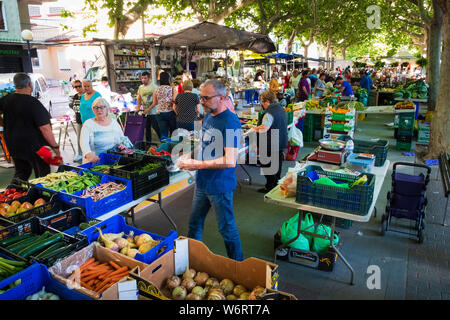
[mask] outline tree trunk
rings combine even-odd
[[[327,61],[331,60],[330,54],[331,46],[331,36],[328,36],[326,51],[326,59]],[[330,69],[331,67],[331,63],[329,62],[327,62],[327,69]]]
[[[429,111],[433,111],[435,108],[438,91],[439,80],[440,72],[441,54],[442,32],[442,11],[438,4],[437,5],[438,0],[433,0],[434,12],[433,21],[427,29],[426,33],[428,34],[427,53],[428,60],[427,73],[427,79],[429,86],[428,109]]]
[[[425,158],[432,159],[436,159],[440,153],[450,153],[450,89],[450,76],[449,78],[450,70],[450,0],[442,0],[438,2],[443,12],[443,22],[442,26],[443,32],[442,58],[441,69],[439,80],[439,84],[436,105],[431,125],[430,138],[429,153]]]
[[[346,60],[346,47],[342,47],[341,50],[342,59],[345,60]]]
[[[292,49],[295,38],[297,35],[297,31],[298,30],[294,29],[291,34],[288,40],[287,47],[287,54],[288,54],[292,53]]]

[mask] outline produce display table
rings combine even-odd
[[[410,99],[396,98],[393,100],[398,101],[411,101],[415,104],[416,108],[415,113],[415,120],[417,120],[418,119],[420,103],[428,103],[428,99]]]
[[[165,211],[162,206],[162,192],[168,187],[163,187],[151,193],[133,201],[125,204],[124,205],[101,216],[96,218],[101,221],[103,221],[113,216],[121,213],[126,212],[125,216],[131,218],[134,226],[135,226],[135,210],[138,205],[145,201],[158,204],[161,211],[168,220],[175,230],[177,230],[177,226],[173,220]],[[170,181],[169,186],[174,185],[183,180],[195,177],[195,173],[180,170],[176,173],[170,176]],[[157,199],[151,199],[155,196],[157,196]],[[141,210],[146,207],[142,207]]]
[[[380,167],[374,167],[371,173],[376,176],[372,203],[368,212],[366,215],[362,216],[344,212],[297,203],[295,197],[283,198],[280,187],[279,185],[264,196],[264,201],[268,203],[299,210],[298,231],[296,238],[292,239],[278,247],[276,251],[286,247],[290,243],[296,240],[301,234],[310,235],[330,240],[331,245],[341,259],[350,271],[351,273],[351,279],[350,284],[354,285],[354,271],[352,267],[333,243],[333,238],[335,227],[335,222],[336,218],[340,218],[364,223],[369,221],[373,212],[376,212],[376,203],[389,167],[390,161],[386,160],[384,166]],[[310,212],[332,217],[331,224],[331,237],[320,236],[300,229],[300,225],[303,218],[303,212]],[[328,170],[334,166],[323,163],[307,161],[304,165],[305,167],[309,165],[320,165],[323,169]],[[275,252],[275,264],[277,254]]]

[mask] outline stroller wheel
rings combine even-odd
[[[424,234],[422,230],[419,230],[418,235],[418,243],[421,244],[423,243],[424,239]]]
[[[381,218],[381,235],[384,236],[386,231],[387,226],[387,222],[386,219],[387,221],[386,215],[383,214]]]

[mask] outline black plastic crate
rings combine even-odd
[[[0,251],[12,257],[17,260],[29,262],[36,261],[49,267],[55,263],[56,261],[74,253],[84,247],[88,245],[87,237],[83,235],[70,236],[63,233],[63,241],[68,245],[61,250],[55,251],[52,255],[44,259],[32,257],[24,258],[17,254],[1,246],[0,247]],[[53,234],[61,232],[51,227],[42,225],[38,217],[32,217],[32,218],[4,229],[0,233],[0,240],[5,240],[15,236],[26,234],[33,234],[40,235],[47,231]]]
[[[72,236],[77,234],[81,231],[90,227],[99,222],[101,220],[92,219],[87,217],[83,208],[79,207],[75,207],[67,203],[63,203],[62,211],[46,217],[44,218],[40,218],[41,225],[49,226],[57,230],[65,233]]]
[[[11,216],[3,218],[15,223],[18,223],[32,217],[36,216],[43,217],[49,214],[56,213],[59,209],[59,205],[57,200],[55,194],[49,194],[39,189],[35,188],[31,188],[26,195],[20,198],[6,202],[10,206],[15,200],[23,204],[26,202],[31,203],[29,204],[34,205],[35,201],[41,198],[46,202],[41,205]]]
[[[167,160],[157,157],[149,156],[145,156],[139,162],[128,165],[119,169],[112,169],[111,172],[115,176],[127,179],[132,181],[133,196],[133,200],[135,200],[169,184],[169,173],[167,169]],[[161,163],[160,167],[140,174],[134,171],[145,166],[147,163]]]
[[[297,178],[297,185],[296,202],[298,203],[316,206],[333,210],[337,210],[362,216],[367,214],[372,204],[375,182],[375,175],[369,173],[365,173],[368,179],[366,185],[362,186],[357,185],[352,188],[346,189],[334,186],[315,184],[306,175],[312,171],[316,171],[320,177],[327,177],[333,180],[345,181],[351,184],[360,178],[360,176],[338,173],[324,170],[319,166],[307,166],[304,171],[299,172]]]
[[[375,142],[371,141],[358,140],[354,140],[354,148],[353,153],[362,153],[373,154],[376,156],[375,161],[375,167],[379,167],[383,166],[387,157],[388,152],[389,148],[389,140],[379,140]]]
[[[3,229],[8,227],[14,225],[14,223],[6,219],[0,217],[0,232]]]
[[[330,246],[327,252],[323,253],[317,253],[312,251],[304,250],[297,249],[288,247],[282,248],[281,250],[276,252],[277,259],[287,261],[323,271],[332,272],[338,256],[334,248]],[[274,250],[277,250],[278,247],[282,245],[280,231],[278,231],[274,236]],[[335,231],[335,234],[339,235],[339,231]]]

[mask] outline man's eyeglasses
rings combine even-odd
[[[78,86],[74,86],[74,88],[82,88],[82,86],[80,85],[76,85]]]
[[[220,96],[220,94],[212,96],[200,96],[200,101],[205,100],[203,101],[207,101],[215,97]]]
[[[95,106],[92,108],[97,110],[100,109],[106,109],[106,106]]]

